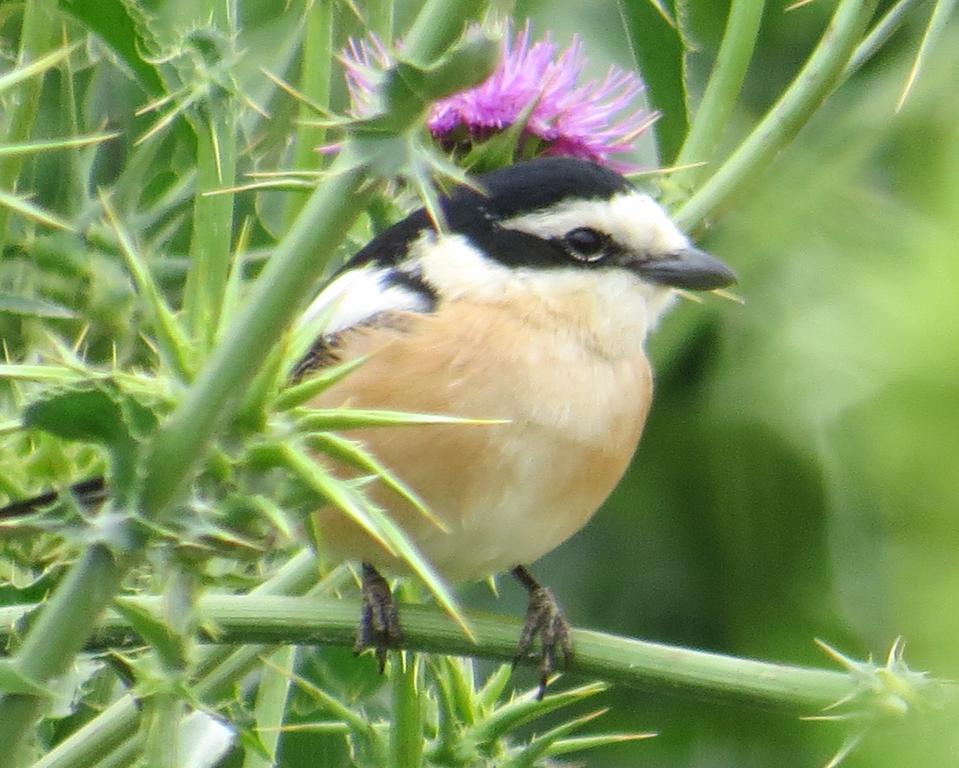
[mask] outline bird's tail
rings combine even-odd
[[[13,502],[4,507],[0,507],[0,520],[13,519],[30,515],[55,502],[67,493],[73,496],[83,506],[93,506],[106,498],[107,492],[105,478],[101,476],[81,481],[72,485],[65,491],[51,491],[34,497]]]

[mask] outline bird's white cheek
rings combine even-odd
[[[424,279],[437,290],[444,300],[451,301],[466,298],[478,301],[495,301],[502,297],[511,276],[511,270],[487,258],[463,235],[449,234],[439,236],[428,230],[416,242],[411,249],[411,262],[416,263],[422,271]]]

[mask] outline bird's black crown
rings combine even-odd
[[[546,157],[520,163],[478,177],[479,184],[488,194],[484,197],[469,189],[457,189],[450,198],[450,216],[457,214],[459,207],[481,206],[499,218],[507,218],[549,207],[569,198],[586,199],[608,199],[618,193],[632,189],[631,183],[614,171],[588,161],[566,157]]]
[[[458,187],[439,200],[449,229],[467,237],[490,257],[509,265],[525,264],[541,266],[569,264],[567,254],[557,245],[526,234],[497,228],[495,223],[520,215],[548,208],[567,199],[608,199],[618,193],[633,189],[631,183],[614,171],[589,161],[566,157],[546,157],[519,163],[476,178],[482,193],[468,187]],[[354,256],[343,269],[349,269],[372,261],[387,265],[397,264],[407,257],[410,244],[432,225],[425,211],[420,209],[383,232]]]

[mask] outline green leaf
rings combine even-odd
[[[227,334],[231,324],[241,305],[246,286],[244,276],[246,268],[249,243],[252,226],[252,219],[248,217],[243,220],[238,234],[233,258],[229,268],[229,272],[223,293],[222,304],[220,308],[215,342],[220,342]]]
[[[456,711],[457,707],[446,669],[448,662],[457,661],[450,656],[431,656],[429,660],[431,675],[435,684],[435,700],[436,736],[430,757],[437,764],[455,764],[463,761],[458,759],[461,748],[462,730],[459,726],[460,720]]]
[[[0,191],[0,206],[7,208],[11,211],[35,223],[48,227],[73,232],[74,228],[70,223],[59,217],[34,204],[24,197]]]
[[[69,47],[65,46],[50,52],[41,57],[36,59],[21,67],[11,70],[0,77],[0,93],[13,87],[19,83],[34,77],[58,65],[81,45],[77,44]]]
[[[297,687],[315,701],[320,708],[337,720],[347,725],[354,734],[361,737],[370,736],[379,737],[378,733],[369,727],[369,723],[363,713],[354,705],[342,701],[328,691],[316,685],[305,677],[295,673],[290,675],[290,679]],[[266,660],[266,666],[273,666],[271,661]]]
[[[305,431],[337,431],[381,426],[385,427],[425,425],[467,425],[486,426],[508,423],[504,420],[488,419],[472,419],[432,414],[422,414],[383,410],[373,410],[341,408],[304,410],[304,415],[297,422],[298,428]]]
[[[335,477],[303,451],[296,447],[286,444],[261,446],[250,452],[251,460],[285,468],[294,476],[324,500],[346,514],[375,540],[388,554],[395,555],[395,551],[370,515],[369,505],[365,504],[363,499],[350,485]]]
[[[399,60],[385,75],[381,89],[385,111],[366,123],[371,129],[401,132],[409,125],[411,114],[419,113],[434,101],[478,84],[487,78],[496,66],[499,56],[499,43],[482,32],[468,33],[443,56],[428,66],[407,59]]]
[[[488,677],[481,689],[477,692],[476,699],[477,703],[481,709],[493,706],[503,693],[512,675],[513,668],[511,664],[502,664]]]
[[[242,405],[238,410],[235,421],[237,426],[256,432],[262,431],[266,426],[269,413],[267,406],[270,400],[286,380],[284,363],[290,335],[284,333],[280,340],[266,355],[258,372],[245,392]]]
[[[73,16],[87,28],[98,35],[131,70],[142,87],[152,96],[159,96],[165,92],[164,84],[156,67],[145,58],[144,53],[158,50],[157,42],[149,31],[144,13],[138,4],[122,0],[60,0],[60,8]]]
[[[23,420],[27,426],[43,430],[62,438],[69,440],[101,443],[110,446],[123,442],[129,438],[129,431],[124,427],[122,412],[117,398],[104,387],[95,385],[82,386],[58,392],[30,405],[25,411]]]
[[[473,638],[472,633],[451,591],[433,567],[422,555],[410,539],[383,510],[369,502],[349,484],[338,478],[314,460],[307,452],[296,446],[287,443],[278,445],[265,445],[251,452],[251,457],[285,468],[317,494],[346,514],[373,538],[388,553],[402,560],[432,593],[440,605],[469,638]]]
[[[32,381],[41,381],[54,382],[60,384],[76,382],[85,378],[84,373],[69,366],[41,364],[12,364],[0,364],[0,379]]]
[[[611,744],[640,739],[650,738],[656,735],[652,733],[620,734],[600,734],[577,738],[567,738],[571,733],[606,713],[609,709],[601,709],[561,724],[532,739],[518,754],[515,760],[517,766],[533,765],[536,761],[544,757],[553,757],[579,751],[584,751]]]
[[[505,167],[515,162],[529,120],[539,101],[538,97],[527,104],[514,121],[506,130],[494,133],[484,141],[476,141],[461,164],[472,173],[483,173]]]
[[[23,415],[24,426],[42,430],[67,440],[90,442],[103,444],[110,454],[112,471],[111,484],[114,494],[124,500],[134,487],[139,445],[156,427],[157,419],[153,411],[131,396],[120,391],[113,382],[105,379],[79,384],[53,392],[28,406]]]
[[[370,513],[379,529],[416,576],[424,583],[436,599],[439,605],[471,640],[475,639],[471,629],[452,592],[431,564],[427,561],[404,533],[387,514],[375,507],[370,507]]]
[[[157,653],[166,669],[179,669],[186,665],[186,650],[182,637],[153,613],[140,605],[128,602],[121,597],[116,600],[113,607],[130,625]]]
[[[247,754],[244,768],[273,768],[276,764],[277,749],[287,710],[291,683],[290,677],[296,665],[296,647],[289,645],[277,649],[272,655],[266,667],[261,673],[256,695],[254,714],[256,726],[259,732],[259,748],[256,755]]]
[[[415,492],[363,447],[362,443],[350,440],[331,433],[320,433],[311,437],[311,446],[345,463],[369,473],[375,474],[384,484],[409,503],[440,530],[447,531],[445,524],[429,510],[425,503]]]
[[[5,313],[33,317],[51,319],[70,319],[76,317],[76,313],[64,306],[41,299],[30,298],[7,293],[0,293],[0,313]]]
[[[669,165],[674,161],[688,130],[688,115],[683,63],[685,44],[678,29],[661,13],[665,4],[647,2],[643,0],[619,0],[619,8],[634,59],[644,80],[651,105],[662,113],[654,125],[661,165]],[[675,18],[675,11],[668,18]]]
[[[121,133],[102,133],[63,139],[55,139],[25,142],[7,144],[0,146],[0,157],[11,156],[23,156],[63,149],[83,147],[104,142],[119,137]]]
[[[475,683],[474,668],[472,660],[445,656],[442,660],[443,668],[452,703],[455,707],[456,717],[464,724],[473,725],[478,717],[477,704],[474,695]]]
[[[630,741],[643,740],[656,737],[657,733],[650,732],[648,733],[623,733],[601,734],[563,739],[554,742],[544,753],[544,757],[550,758],[594,749],[599,747],[617,744]]]
[[[309,378],[295,385],[286,388],[277,396],[274,405],[277,410],[286,410],[304,404],[319,394],[340,381],[368,360],[368,356],[362,356],[349,361],[311,373]]]
[[[288,541],[295,541],[300,530],[294,526],[285,510],[270,497],[259,494],[249,496],[244,496],[239,498],[240,503],[247,504],[253,507],[259,516],[269,521],[270,525],[276,529],[282,537]]]
[[[0,693],[50,698],[53,694],[52,690],[26,677],[15,665],[12,659],[2,659],[0,663]]]
[[[246,755],[246,759],[248,763],[253,759],[259,758],[267,765],[273,765],[273,757],[267,748],[260,734],[250,727],[243,727],[238,730],[239,741]]]
[[[101,192],[100,200],[108,221],[118,241],[120,254],[123,258],[132,279],[143,299],[153,324],[157,346],[164,361],[184,380],[192,378],[192,347],[175,314],[168,304],[145,260],[136,247],[129,233],[123,228],[106,195]]]
[[[547,696],[541,700],[537,700],[532,692],[500,707],[492,714],[474,727],[472,737],[480,744],[489,744],[506,734],[537,718],[605,691],[609,686],[604,683],[592,683],[567,691]]]

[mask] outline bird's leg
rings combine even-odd
[[[382,575],[370,563],[362,562],[362,605],[361,616],[353,653],[358,654],[368,648],[374,648],[380,671],[384,670],[387,651],[392,648],[398,648],[402,641],[402,633],[399,622],[396,604],[388,584]]]
[[[538,583],[524,566],[517,566],[511,571],[529,593],[529,601],[525,620],[514,661],[514,665],[529,653],[536,635],[540,637],[542,649],[539,668],[540,676],[540,685],[537,698],[542,699],[545,693],[549,678],[556,668],[556,659],[557,647],[562,651],[564,668],[568,665],[573,652],[569,625],[552,592]]]

